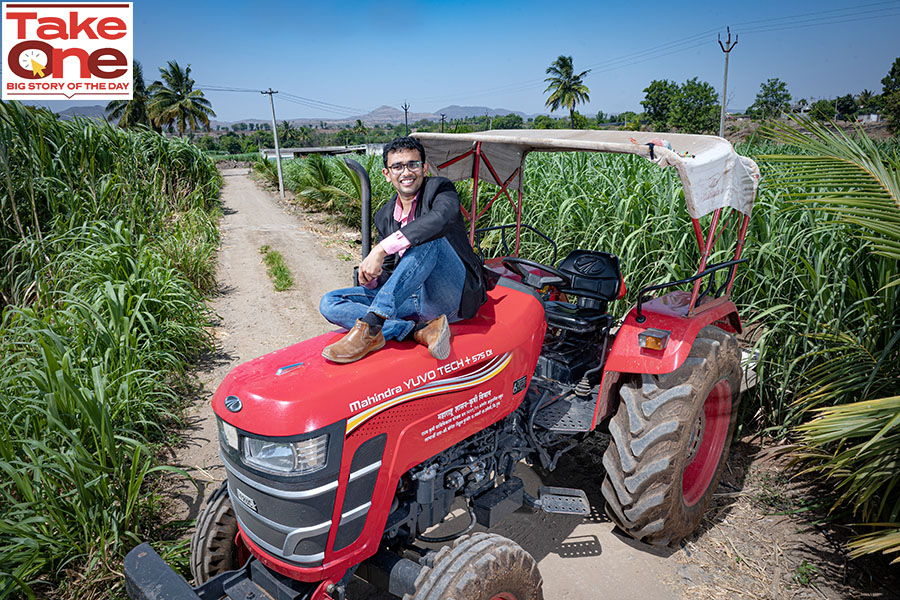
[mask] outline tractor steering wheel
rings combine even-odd
[[[516,257],[506,257],[502,259],[502,263],[506,268],[520,276],[522,283],[539,290],[548,285],[555,286],[568,286],[571,282],[568,276],[555,268],[544,264],[529,260]],[[551,276],[543,276],[532,272],[526,269],[526,267],[531,267],[550,274]]]

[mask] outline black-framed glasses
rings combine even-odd
[[[393,164],[388,167],[393,173],[397,174],[401,174],[405,167],[412,172],[415,172],[421,170],[423,166],[423,161],[418,160],[415,160],[404,163],[399,162]]]

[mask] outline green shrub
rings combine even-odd
[[[50,595],[71,569],[84,575],[66,583],[70,595],[121,589],[121,558],[142,538],[156,504],[150,482],[161,469],[154,451],[178,416],[184,374],[196,355],[210,346],[203,292],[213,288],[213,257],[218,241],[216,196],[222,182],[211,160],[182,140],[165,138],[148,130],[128,132],[84,120],[60,122],[50,113],[13,103],[0,103],[0,283],[0,582],[0,595]]]

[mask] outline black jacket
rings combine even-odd
[[[465,281],[458,312],[460,319],[472,318],[486,299],[486,290],[483,269],[483,263],[470,246],[455,187],[448,179],[440,177],[425,177],[415,209],[415,218],[403,228],[393,217],[397,194],[375,214],[374,223],[379,233],[379,239],[384,239],[399,229],[413,247],[444,236],[456,252],[465,267]],[[397,263],[398,254],[387,255],[383,264],[383,271],[379,278],[379,286],[387,280]]]

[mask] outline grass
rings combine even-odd
[[[122,595],[121,560],[126,552],[149,535],[159,508],[155,488],[160,474],[174,469],[159,463],[159,449],[177,424],[194,356],[211,346],[204,294],[214,287],[214,253],[218,243],[218,190],[222,183],[213,162],[182,140],[166,138],[147,130],[127,132],[85,120],[59,121],[50,113],[13,102],[0,105],[0,371],[0,597]]]
[[[284,291],[293,287],[294,281],[289,269],[284,260],[283,256],[280,252],[271,249],[268,245],[264,245],[258,250],[263,256],[263,261],[267,268],[268,275],[272,281],[276,291]]]
[[[792,578],[796,583],[802,586],[808,586],[813,585],[813,581],[818,574],[819,570],[816,566],[804,560],[796,568]]]

